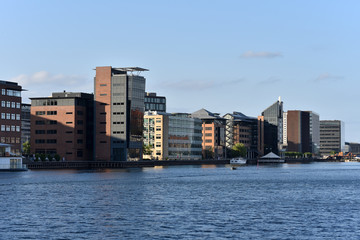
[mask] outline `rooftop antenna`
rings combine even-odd
[[[281,96],[279,96],[278,101],[281,102]]]

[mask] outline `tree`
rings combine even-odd
[[[23,143],[23,153],[26,155],[30,155],[30,148],[31,150],[30,146],[30,142],[28,141],[27,141]]]
[[[144,143],[143,148],[143,155],[152,155],[153,149],[154,148],[150,145],[145,145]]]
[[[240,143],[238,143],[234,145],[232,149],[232,153],[233,157],[246,157],[247,151],[247,150],[244,144]]]

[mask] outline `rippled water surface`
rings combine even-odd
[[[14,173],[0,173],[0,239],[360,239],[360,163],[316,163],[312,164],[289,164],[261,166],[246,166],[233,171],[226,166],[191,166],[102,171],[33,171]]]

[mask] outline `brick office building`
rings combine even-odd
[[[92,160],[93,154],[93,94],[81,93],[61,92],[59,93],[53,93],[51,97],[31,98],[31,153],[58,154],[60,158],[69,161],[83,161]]]
[[[96,67],[96,75],[94,79],[95,95],[95,131],[94,158],[98,161],[117,161],[138,160],[142,159],[143,131],[144,107],[145,85],[145,78],[138,73],[149,70],[137,67],[121,68],[114,68],[108,66],[106,67]]]
[[[0,142],[3,143],[11,144],[13,153],[19,155],[21,152],[21,95],[22,87],[16,83],[7,81],[0,81],[0,99],[1,103],[0,132]]]

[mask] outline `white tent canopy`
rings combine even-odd
[[[266,155],[260,158],[263,159],[280,159],[280,157],[272,152],[271,152]]]

